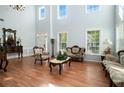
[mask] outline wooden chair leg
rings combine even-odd
[[[105,67],[102,62],[101,65],[103,68],[103,72],[105,69]]]
[[[107,78],[108,74],[107,70],[105,70],[105,71],[105,75]]]
[[[112,87],[113,85],[113,83],[111,79],[110,78],[110,83],[109,87]]]
[[[103,65],[103,71],[105,71],[105,67]]]
[[[43,64],[42,59],[40,60],[41,62],[41,66]]]
[[[36,63],[36,58],[34,63],[35,65]]]
[[[81,62],[83,62],[83,58],[81,58]]]
[[[110,85],[108,86],[113,87],[117,87],[116,84],[115,85],[109,76],[110,80]]]
[[[48,57],[48,62],[49,64],[49,60],[50,60]]]

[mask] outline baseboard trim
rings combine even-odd
[[[32,56],[33,54],[33,49],[30,47],[26,48],[23,48],[23,57]],[[7,54],[7,59],[19,58],[18,57],[18,53],[11,53]]]
[[[8,59],[18,58],[18,53],[17,55],[7,56],[7,60]],[[22,56],[25,57],[32,56],[34,54],[29,54],[28,56],[27,54]]]
[[[87,59],[83,61],[88,62],[96,62],[101,63],[101,61],[95,60],[89,60]]]

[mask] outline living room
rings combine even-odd
[[[7,72],[0,71],[0,86],[3,87],[31,87],[33,86],[38,87],[42,86],[62,87],[68,86],[66,87],[109,87],[109,77],[105,77],[105,73],[101,65],[101,56],[104,56],[104,52],[106,47],[105,43],[108,42],[107,47],[110,47],[112,55],[115,55],[118,51],[123,49],[123,20],[124,15],[123,14],[124,9],[123,6],[115,5],[32,5],[20,6],[25,10],[18,10],[16,4],[15,6],[5,5],[0,5],[0,12],[1,10],[0,17],[1,21],[0,22],[0,27],[1,31],[0,32],[1,44],[5,43],[4,42],[3,37],[3,28],[16,30],[16,40],[22,40],[19,42],[23,47],[23,58],[19,59],[17,54],[7,54],[7,59],[9,63],[7,67]],[[72,61],[70,67],[64,63],[62,71],[60,76],[58,72],[58,67],[53,68],[52,74],[49,70],[49,64],[46,60],[41,66],[38,62],[35,65],[34,62],[35,61],[34,56],[33,47],[36,46],[40,46],[44,47],[45,51],[48,52],[50,57],[52,56],[56,57],[59,51],[64,49],[68,47],[72,47],[76,45],[87,50],[85,52],[83,62],[76,61]],[[95,32],[98,35],[95,39],[97,43],[92,46],[89,43],[90,39],[89,36],[93,36]],[[51,42],[52,38],[54,40],[54,44],[52,49],[52,44]],[[62,38],[64,38],[64,46],[63,43]]]

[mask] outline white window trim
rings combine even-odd
[[[124,19],[124,9],[122,5],[119,5],[118,8],[118,13],[121,21],[123,21]]]
[[[87,32],[90,31],[98,30],[99,32],[99,53],[90,53],[90,55],[101,55],[101,51],[102,53],[101,48],[101,43],[102,45],[101,40],[101,35],[102,29],[98,27],[95,27],[91,28],[86,28],[85,31],[85,42],[86,54],[88,54],[87,51]]]
[[[39,13],[38,11],[39,15],[39,20],[44,20],[46,15],[45,10],[45,6],[41,6],[39,9]],[[40,12],[41,9],[44,9],[44,17],[41,17],[41,13]]]
[[[59,20],[67,18],[68,14],[68,6],[66,4],[67,11],[67,15],[63,16],[60,16],[59,13],[59,6],[61,5],[57,5],[57,19]]]
[[[101,10],[101,6],[99,4],[99,8],[98,11],[90,12],[87,11],[87,5],[85,5],[85,13],[87,14],[96,13],[100,11]]]
[[[118,26],[116,28],[116,52],[118,52],[118,51],[123,49],[123,46],[119,45],[123,42],[120,41],[120,37],[122,41],[124,34],[123,36],[124,32],[124,24],[122,20],[119,25],[118,23]]]
[[[68,32],[60,32],[58,33],[57,34],[57,53],[60,49],[59,42],[60,41],[59,38],[59,34],[62,33],[67,33],[67,47],[68,45]]]

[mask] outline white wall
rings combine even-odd
[[[57,52],[57,34],[60,32],[68,32],[68,46],[78,45],[81,47],[85,47],[85,33],[86,29],[95,28],[97,28],[96,27],[101,29],[101,43],[107,38],[108,38],[112,41],[113,45],[112,49],[114,50],[114,35],[115,31],[114,27],[115,23],[114,18],[115,18],[114,13],[115,15],[114,7],[116,6],[108,5],[104,5],[100,7],[100,11],[95,13],[90,14],[86,14],[85,11],[85,6],[79,5],[68,5],[68,16],[66,19],[60,20],[57,19],[57,6],[55,5],[53,6],[52,7],[52,11],[53,29],[53,36],[55,39],[55,52]],[[21,12],[16,11],[12,9],[8,6],[0,6],[0,12],[1,10],[0,17],[1,19],[2,17],[5,21],[4,22],[0,22],[0,28],[4,27],[9,28],[11,28],[17,30],[17,38],[19,35],[22,39],[22,44],[24,47],[24,54],[27,55],[30,53],[32,53],[32,48],[35,44],[35,35],[38,32],[47,33],[49,37],[47,38],[49,39],[48,44],[48,50],[49,52],[51,47],[50,40],[50,7],[48,4],[46,7],[46,16],[45,20],[40,20],[39,22],[38,9],[40,6],[36,5],[38,6],[26,6],[25,10]],[[36,17],[36,21],[35,19]]]
[[[85,6],[79,5],[69,5],[68,8],[68,17],[66,19],[60,20],[57,19],[57,7],[55,4],[52,8],[53,14],[52,12],[53,28],[53,35],[55,39],[55,53],[57,50],[57,34],[64,31],[68,32],[68,46],[78,45],[82,47],[85,47],[85,32],[87,28],[96,28],[96,27],[101,29],[101,43],[107,38],[108,38],[112,41],[113,45],[112,49],[114,50],[114,32],[115,34],[114,27],[115,24],[114,19],[114,15],[115,11],[114,10],[114,6],[110,5],[106,5],[100,6],[100,11],[95,13],[87,14],[85,12]],[[47,11],[45,12],[48,12],[46,16],[46,19],[41,21],[38,21],[38,19],[36,19],[37,31],[45,32],[50,33],[49,26],[49,7],[48,5],[46,9]],[[38,7],[40,6],[37,6],[36,9],[36,14],[38,14]],[[36,16],[37,18],[39,17],[37,16]]]
[[[116,28],[116,52],[123,49],[124,51],[124,18],[122,21],[119,15],[119,6],[116,6],[116,26],[115,24]],[[124,17],[124,7],[122,11],[123,11],[123,19]]]
[[[6,5],[1,5],[0,8],[0,18],[2,18],[6,21],[2,22],[0,22],[0,31],[2,31],[1,28],[6,27],[4,28],[9,28],[17,30],[17,39],[19,36],[22,40],[22,43],[24,52],[24,56],[31,55],[32,53],[32,49],[35,44],[35,7],[33,6],[29,6],[31,5],[26,6],[25,10],[23,11],[18,11],[14,10],[10,7]],[[2,34],[1,32],[0,34]]]
[[[40,7],[42,6],[38,5],[36,6],[35,7],[35,11],[36,25],[36,34],[39,33],[46,33],[48,36],[48,47],[47,45],[48,49],[49,52],[50,48],[50,20],[49,22],[50,18],[50,7],[48,6],[46,6],[45,14],[46,12],[45,16],[46,15],[44,20],[39,20],[39,14],[38,10],[39,12],[39,7]]]

